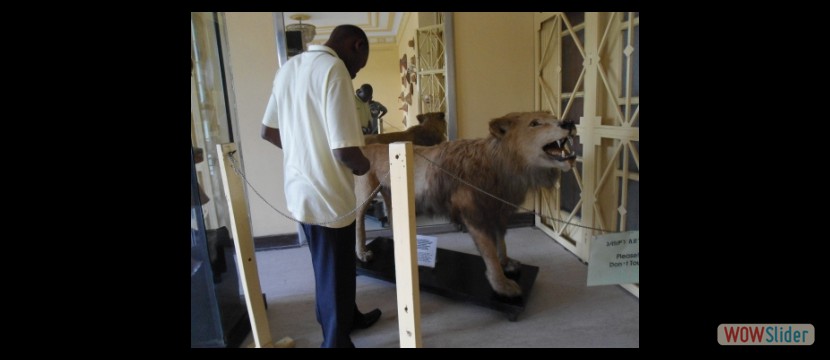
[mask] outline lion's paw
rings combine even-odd
[[[494,289],[498,294],[509,297],[514,297],[519,296],[523,293],[520,287],[515,281],[505,278],[504,281],[499,282],[497,286],[494,287]]]
[[[373,258],[373,253],[370,249],[365,251],[358,251],[356,255],[357,255],[358,260],[362,262],[368,262],[372,260]]]
[[[503,269],[506,274],[514,274],[519,272],[521,268],[521,262],[518,261],[514,259],[508,258],[507,262],[504,264],[502,264]]]

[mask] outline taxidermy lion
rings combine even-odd
[[[568,171],[573,167],[576,156],[565,149],[565,142],[577,132],[573,122],[562,122],[548,112],[514,112],[489,121],[490,136],[482,139],[456,140],[429,147],[414,146],[414,189],[416,210],[426,214],[449,216],[452,222],[465,225],[486,265],[486,277],[496,293],[510,297],[522,295],[518,284],[503,273],[519,271],[520,262],[508,258],[504,240],[509,216],[515,212],[515,208],[478,191],[449,175],[434,164],[478,187],[513,204],[521,204],[529,191],[553,185],[559,171]],[[361,148],[370,161],[371,169],[363,176],[356,177],[356,199],[366,199],[373,195],[378,183],[388,209],[391,204],[389,177],[388,144],[372,144]],[[360,261],[369,261],[373,255],[365,247],[364,208],[358,209],[356,231],[356,255]]]

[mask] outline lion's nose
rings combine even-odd
[[[559,124],[559,126],[562,128],[568,130],[575,130],[575,123],[572,121],[564,121]]]

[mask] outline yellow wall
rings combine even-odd
[[[236,140],[241,149],[246,177],[253,186],[276,208],[287,213],[283,185],[283,165],[282,150],[260,138],[261,123],[278,65],[272,13],[241,13],[227,12],[226,16],[231,69],[236,102],[236,108],[240,139]],[[252,233],[254,237],[280,234],[297,233],[297,224],[276,212],[251,190],[247,189],[249,208],[251,219]]]
[[[404,54],[406,58],[407,65],[410,64],[411,60],[415,53],[414,47],[409,47],[409,41],[414,41],[416,30],[418,26],[418,13],[414,12],[406,13],[399,30],[398,39],[398,52],[396,64],[396,68],[399,72],[398,77],[398,97],[410,94],[409,87],[402,84],[402,78],[403,74],[400,73],[400,61]],[[390,119],[393,126],[400,127],[409,127],[417,124],[415,117],[418,113],[418,97],[413,95],[411,100],[412,104],[408,106],[408,111],[399,110],[404,106],[404,100],[400,98],[396,107],[396,115]],[[413,86],[415,93],[417,93],[417,89]],[[406,118],[406,124],[402,121]]]
[[[281,210],[286,210],[283,182],[282,151],[260,138],[261,122],[278,64],[276,52],[272,13],[247,13],[227,12],[226,16],[231,69],[233,76],[233,89],[237,103],[237,112],[240,138],[237,142],[241,148],[245,173],[248,179],[270,204]],[[403,129],[401,103],[398,98],[401,88],[401,81],[399,69],[399,48],[394,44],[372,44],[369,60],[353,81],[355,89],[364,83],[370,83],[374,89],[374,99],[385,105],[390,112],[384,117],[386,122]],[[296,224],[277,213],[253,192],[248,189],[248,198],[253,237],[293,233],[297,231]],[[413,37],[418,17],[412,15],[411,37]]]
[[[383,119],[388,122],[400,116],[396,110],[399,106],[398,99],[400,84],[400,76],[398,70],[398,57],[397,46],[394,44],[371,44],[369,58],[367,64],[363,69],[359,71],[352,83],[356,91],[362,84],[367,83],[373,86],[373,99],[381,103],[387,108],[388,112]],[[395,126],[402,127],[397,122]]]
[[[533,110],[533,13],[454,13],[455,37],[458,138],[474,138],[488,136],[487,123],[493,118],[514,111]],[[276,55],[272,13],[228,13],[226,15],[231,69],[235,94],[241,149],[247,178],[270,203],[280,210],[286,209],[283,188],[282,151],[260,138],[261,122],[278,64]],[[414,38],[418,22],[418,13],[408,13],[409,19],[403,24],[397,47],[387,51],[382,44],[372,48],[368,65],[360,71],[354,81],[355,87],[368,82],[375,88],[375,98],[390,109],[385,121],[402,128],[403,111],[399,110],[403,103],[398,98],[402,90],[399,63],[402,53],[414,54],[414,49],[408,47],[408,41]],[[296,233],[296,224],[277,213],[249,189],[248,198],[253,237]],[[417,99],[413,98],[410,126],[416,124]]]
[[[534,46],[533,13],[454,13],[456,81],[457,122],[458,138],[479,138],[489,136],[488,124],[490,120],[505,114],[516,111],[534,111]],[[533,208],[534,193],[529,193],[522,207]]]
[[[455,37],[456,90],[458,138],[478,138],[488,136],[488,122],[492,119],[513,111],[532,111],[534,107],[534,80],[533,13],[462,13],[453,13]]]

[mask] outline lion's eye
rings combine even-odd
[[[541,123],[537,120],[532,120],[530,124],[530,127],[536,127],[541,125]]]

